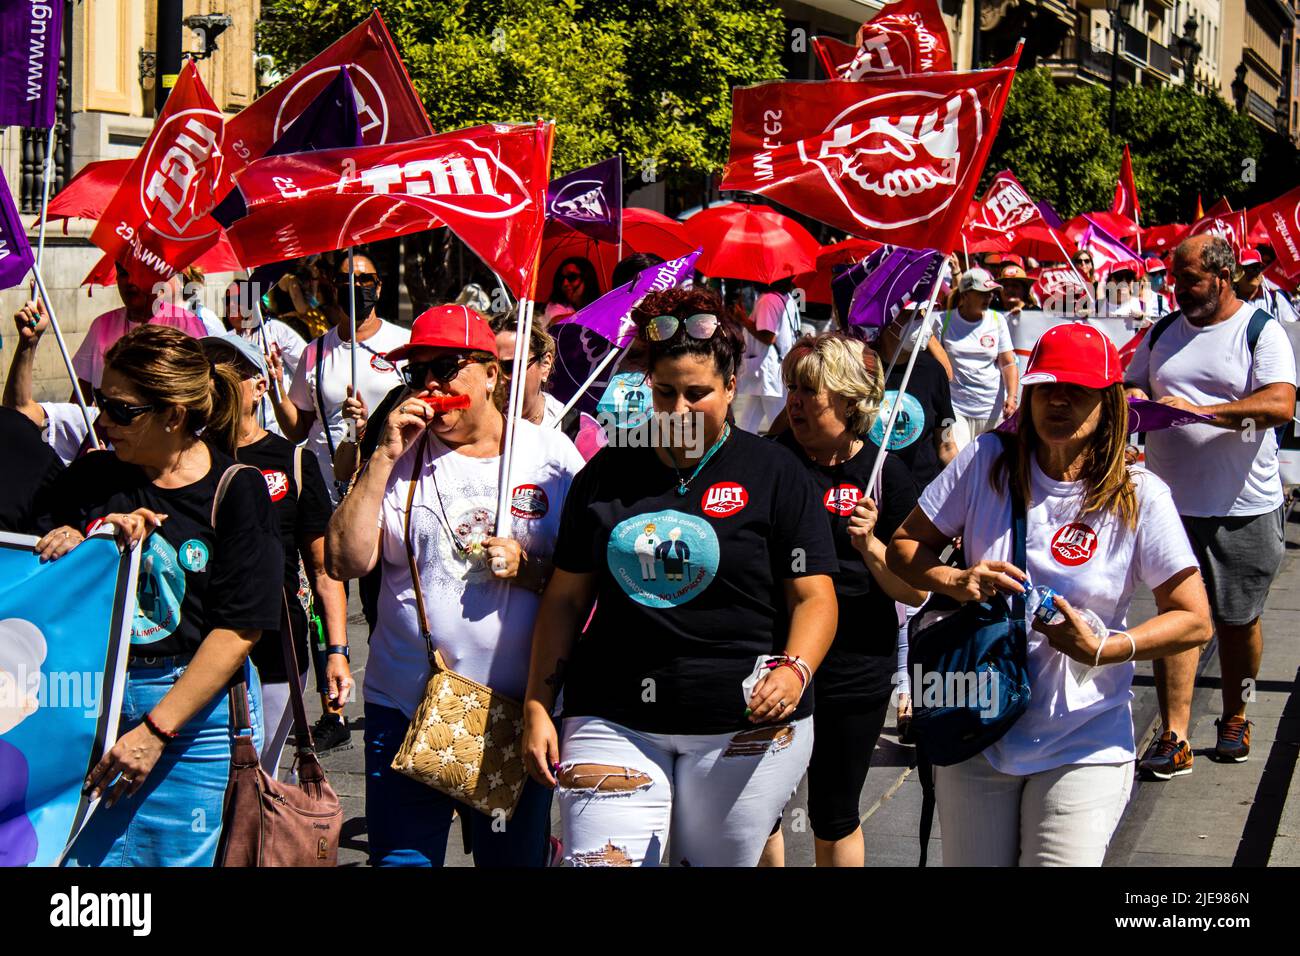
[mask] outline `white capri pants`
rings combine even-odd
[[[564,865],[660,866],[671,833],[672,865],[755,867],[772,828],[808,767],[813,743],[813,723],[811,717],[785,724],[763,724],[742,732],[711,735],[667,735],[642,733],[594,716],[564,719],[562,728],[560,784],[556,791],[562,822]]]
[[[1021,777],[998,772],[982,754],[956,765],[934,768],[937,805],[941,831],[944,866],[1100,866],[1130,793],[1134,770],[1133,760],[1120,764],[1071,764]]]
[[[283,749],[293,725],[292,709],[290,705],[290,686],[288,681],[262,684],[265,737],[260,763],[263,770],[273,779],[277,778],[277,772]],[[299,676],[299,687],[305,688],[308,668],[304,668]]]

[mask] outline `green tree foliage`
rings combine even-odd
[[[731,87],[779,77],[783,22],[774,1],[764,0],[380,0],[265,0],[259,32],[259,48],[273,56],[283,74],[303,63],[364,18],[375,4],[385,18],[436,130],[450,130],[488,121],[528,122],[540,117],[557,120],[553,169],[556,176],[621,152],[629,179],[652,161],[658,178],[719,168],[725,163],[729,140]]]
[[[1121,88],[1117,98],[1117,135],[1109,134],[1109,88],[1092,85],[1058,85],[1045,68],[1018,73],[985,174],[985,185],[1000,169],[1011,168],[1035,199],[1048,199],[1064,218],[1110,207],[1125,142],[1130,146],[1144,225],[1192,221],[1198,192],[1207,208],[1222,195],[1236,208],[1267,201],[1300,180],[1300,166],[1295,149],[1236,111],[1219,96],[1198,95],[1178,86]]]

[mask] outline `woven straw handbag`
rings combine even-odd
[[[422,439],[416,454],[404,515],[404,537],[421,630],[425,640],[432,673],[403,742],[390,767],[490,816],[502,810],[507,820],[513,815],[526,780],[520,743],[523,711],[521,703],[446,667],[432,640],[410,533],[411,507],[426,445]]]

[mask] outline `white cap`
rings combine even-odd
[[[986,269],[975,267],[961,275],[958,288],[959,292],[973,291],[982,292],[993,292],[1001,287]]]

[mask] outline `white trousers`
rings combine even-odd
[[[290,705],[290,686],[287,682],[263,683],[262,690],[265,738],[260,760],[261,767],[271,778],[276,778],[282,752],[293,723],[292,711]],[[300,687],[305,687],[308,669],[304,668],[299,676]]]
[[[993,430],[1002,421],[1000,404],[988,418],[968,417],[956,411],[951,430],[952,439],[957,451],[961,451],[967,445],[986,432]]]
[[[562,727],[560,785],[556,791],[561,815],[565,866],[612,865],[659,866],[670,835],[673,865],[755,867],[773,825],[807,769],[813,745],[813,719],[806,718],[788,724],[760,725],[746,731],[713,735],[666,735],[641,733],[598,717],[566,718]]]
[[[937,805],[941,831],[944,866],[1100,866],[1130,793],[1134,770],[1133,761],[1117,764],[1072,764],[1026,776],[1014,776],[998,772],[982,754],[956,765],[934,768]]]
[[[737,394],[731,404],[736,427],[756,435],[764,434],[785,406],[785,398],[781,396],[768,396]]]

